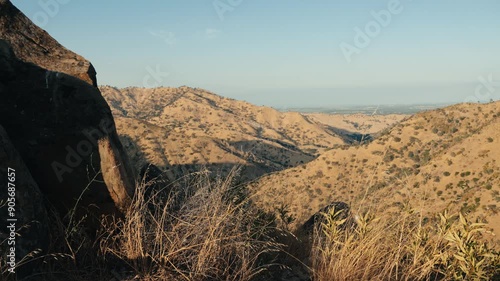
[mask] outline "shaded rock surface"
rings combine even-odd
[[[84,214],[90,209],[94,215],[114,213],[119,209],[124,209],[134,191],[135,179],[131,166],[116,133],[115,124],[108,105],[95,85],[96,81],[92,65],[80,56],[64,48],[44,31],[37,27],[8,1],[0,0],[0,101],[0,124],[4,127],[42,192],[63,215],[76,205],[76,201]]]
[[[321,209],[312,216],[303,224],[302,229],[304,231],[307,233],[312,233],[315,226],[325,221],[325,217],[324,214],[328,214],[333,211],[336,219],[341,220],[350,218],[351,216],[350,208],[348,204],[343,202],[334,202],[326,206]],[[351,224],[355,222],[347,221],[344,225]]]
[[[80,56],[65,48],[54,39],[45,31],[34,24],[8,0],[0,0],[0,37],[10,43],[16,56],[23,61],[30,62],[48,70],[60,72],[79,78],[97,87],[96,72],[91,63]]]
[[[0,220],[8,225],[12,223],[8,219],[13,220],[17,234],[14,243],[4,243],[0,244],[0,253],[8,253],[7,248],[15,247],[16,260],[18,261],[29,254],[38,256],[46,251],[49,244],[49,232],[46,211],[43,196],[18,152],[14,147],[2,126],[0,126],[0,174],[3,178],[0,182],[0,202],[6,202],[13,201],[10,192],[14,192],[15,196],[15,202],[14,209],[11,217],[9,214],[8,203],[0,206]],[[9,229],[2,227],[0,230],[0,241],[9,241],[10,233]],[[30,267],[24,267],[20,273],[18,270],[18,276],[26,275],[33,264],[32,262]],[[12,178],[11,185],[9,187],[7,178]],[[2,265],[2,270],[6,269],[6,265]],[[35,250],[39,254],[34,254]]]
[[[119,208],[125,207],[127,199],[133,192],[134,181],[129,164],[120,142],[119,142],[109,108],[99,93],[98,89],[79,79],[59,72],[52,72],[16,59],[15,55],[5,41],[0,40],[0,97],[3,101],[0,105],[0,122],[9,134],[41,189],[62,212],[73,207],[78,197],[89,187],[82,198],[83,207],[96,203],[103,206],[112,201],[107,198],[111,197]]]

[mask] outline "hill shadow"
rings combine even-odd
[[[337,135],[347,144],[354,144],[364,142],[370,142],[374,140],[374,135],[372,134],[364,134],[356,132],[354,132],[344,129],[328,126],[326,129],[331,132]]]

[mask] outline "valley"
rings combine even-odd
[[[500,103],[480,104],[461,104],[410,115],[381,115],[280,112],[274,109],[222,97],[205,90],[187,87],[146,89],[136,88],[119,89],[102,85],[101,92],[111,106],[121,140],[138,172],[150,163],[163,171],[171,181],[201,170],[207,170],[217,177],[226,177],[234,167],[240,167],[240,182],[250,182],[251,189],[257,196],[257,204],[272,212],[282,206],[288,206],[298,226],[317,210],[333,201],[344,201],[357,208],[358,212],[372,211],[397,214],[406,203],[429,214],[447,209],[471,213],[490,224],[495,233],[500,234],[499,176],[500,170],[497,160],[500,156],[495,148],[498,141]]]
[[[225,176],[235,165],[242,166],[242,181],[255,179],[265,174],[297,166],[309,162],[330,149],[358,141],[356,137],[360,134],[365,134],[367,138],[392,125],[405,116],[393,115],[387,117],[382,115],[366,116],[333,116],[334,120],[322,119],[318,116],[293,112],[280,112],[272,108],[255,106],[246,102],[225,98],[204,90],[187,87],[146,89],[138,88],[119,89],[103,85],[100,90],[111,107],[121,139],[138,170],[151,163],[165,172],[171,180],[196,171],[204,167],[221,176]],[[362,124],[355,127],[351,124]]]
[[[290,207],[293,214],[297,216],[299,225],[317,210],[329,202],[341,200],[347,202],[360,212],[392,213],[395,215],[408,205],[429,215],[446,209],[473,214],[492,228],[496,235],[500,235],[500,196],[500,167],[498,161],[500,155],[497,147],[500,136],[500,102],[485,104],[461,104],[416,114],[389,129],[370,143],[335,149],[328,151],[309,163],[261,178],[251,185],[262,198],[258,202],[270,209],[284,205]],[[258,190],[266,189],[265,194]]]

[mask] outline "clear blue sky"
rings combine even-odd
[[[14,4],[64,45],[91,60],[98,72],[98,83],[121,87],[130,86],[178,86],[185,85],[204,88],[225,96],[278,107],[321,106],[353,104],[382,104],[460,102],[468,97],[477,95],[478,77],[500,81],[500,1],[496,0],[401,0],[397,9],[388,10],[391,0],[306,0],[199,0],[148,0],[140,1],[118,0],[11,0]],[[355,44],[356,27],[364,31],[367,26],[373,31],[369,44]],[[500,98],[500,82],[495,88],[485,86],[479,94],[483,99]],[[343,42],[358,49],[349,63],[340,46]],[[375,19],[371,12],[387,11],[392,17],[374,25]],[[170,75],[161,75],[156,79],[149,73],[157,69]],[[44,8],[42,3],[57,3],[57,10]]]

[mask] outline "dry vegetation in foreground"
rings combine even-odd
[[[227,179],[211,180],[207,173],[200,172],[189,178],[178,189],[167,186],[159,189],[144,182],[138,185],[137,193],[124,219],[103,220],[103,226],[97,239],[90,238],[83,229],[84,221],[70,220],[69,227],[63,228],[68,222],[56,221],[59,235],[55,235],[53,253],[37,259],[43,261],[43,272],[39,272],[24,280],[119,280],[123,281],[142,280],[288,280],[282,272],[296,268],[293,263],[300,259],[311,276],[301,280],[333,281],[340,280],[500,280],[500,254],[487,242],[488,232],[482,223],[472,222],[462,215],[437,214],[435,219],[426,220],[421,213],[407,206],[397,219],[393,217],[376,218],[369,214],[360,214],[355,227],[342,227],[347,221],[337,219],[335,210],[331,211],[310,237],[296,238],[287,231],[287,223],[280,223],[280,214],[274,215],[266,214],[253,205],[243,186],[234,186],[235,171]],[[299,258],[289,256],[295,252],[307,253]],[[101,241],[97,245],[91,241]]]
[[[333,210],[324,215],[324,222],[317,226],[313,235],[312,264],[314,280],[323,281],[348,280],[500,280],[500,254],[492,248],[491,244],[483,241],[487,232],[484,224],[471,222],[460,213],[456,215],[450,215],[446,211],[437,215],[435,220],[425,221],[420,213],[408,208],[397,220],[388,220],[376,218],[368,213],[357,218],[358,226],[353,229],[341,230],[346,220],[337,219],[338,214]]]
[[[106,233],[119,233],[115,236],[108,236],[102,245],[104,253],[109,253],[127,262],[141,280],[250,280],[269,266],[264,260],[270,253],[278,251],[281,247],[269,234],[273,230],[272,221],[253,207],[241,188],[232,186],[233,174],[224,180],[211,181],[207,173],[202,172],[180,192],[169,192],[152,190],[148,197],[144,183],[139,186],[132,205],[126,215],[126,219],[111,225]]]
[[[133,202],[123,218],[104,217],[97,237],[91,236],[85,227],[86,218],[75,220],[71,214],[62,220],[54,213],[51,223],[52,227],[52,245],[48,254],[34,259],[29,257],[25,264],[40,269],[23,280],[121,280],[251,280],[273,264],[273,255],[283,247],[271,237],[270,232],[276,233],[272,218],[254,208],[241,186],[236,186],[233,181],[236,169],[227,178],[218,180],[210,179],[208,172],[200,172],[189,175],[178,181],[187,181],[179,185],[180,189],[169,186],[155,186],[153,182],[143,182],[138,184]],[[0,263],[6,269],[5,255],[1,255]]]

